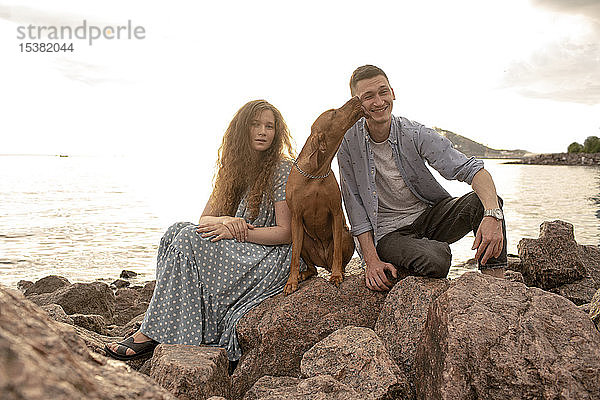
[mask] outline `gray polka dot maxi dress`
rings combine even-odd
[[[162,237],[158,251],[157,264],[157,281],[155,290],[141,327],[141,332],[160,343],[197,345],[204,344],[224,347],[230,360],[239,360],[241,352],[236,333],[236,325],[239,319],[252,308],[264,300],[282,291],[289,274],[291,255],[291,245],[268,246],[247,242],[243,243],[227,239],[213,242],[196,232],[197,225],[188,222],[173,224]],[[258,227],[276,226],[274,204],[264,196],[258,215],[254,220],[250,220],[245,198],[241,202],[235,215]],[[275,175],[274,190],[274,202],[285,200],[285,187],[291,166],[290,162],[281,162]]]

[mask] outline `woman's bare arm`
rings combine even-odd
[[[291,214],[285,200],[274,203],[276,221],[276,225],[271,227],[256,227],[253,229],[248,230],[247,241],[259,244],[268,245],[272,245],[287,244],[291,243]]]

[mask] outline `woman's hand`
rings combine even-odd
[[[232,239],[233,236],[227,227],[222,223],[217,223],[215,224],[202,224],[198,225],[196,232],[201,234],[202,238],[211,238],[210,241],[214,242],[218,241],[222,239]]]
[[[253,225],[247,223],[243,218],[239,217],[235,217],[225,216],[224,219],[223,224],[229,231],[233,237],[239,242],[245,242],[248,237],[248,229],[254,229]]]
[[[240,242],[245,242],[247,239],[249,229],[254,229],[254,226],[245,222],[244,218],[224,216],[225,217],[220,217],[221,222],[199,224],[196,231],[202,234],[201,237],[212,237],[211,241],[215,242],[222,239],[235,239]]]

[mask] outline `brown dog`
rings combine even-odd
[[[298,289],[298,283],[316,274],[315,265],[323,267],[332,273],[330,282],[339,285],[343,280],[344,269],[354,253],[354,242],[345,223],[339,186],[335,177],[331,172],[331,163],[341,143],[346,131],[364,115],[359,98],[355,96],[340,108],[327,111],[320,115],[311,127],[311,133],[288,177],[286,189],[286,201],[291,213],[291,226],[293,243],[290,275],[283,291],[287,295]],[[307,270],[300,274],[299,269],[300,255],[307,264]]]

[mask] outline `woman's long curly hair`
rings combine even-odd
[[[273,200],[273,180],[278,163],[283,159],[295,157],[290,132],[279,110],[265,100],[254,100],[247,103],[236,112],[225,133],[219,151],[210,206],[213,215],[218,216],[226,215],[234,216],[241,200],[246,193],[248,206],[252,218],[256,218],[264,194],[268,199]],[[275,118],[275,134],[271,146],[263,152],[256,151],[251,147],[250,136],[250,128],[252,121],[258,117],[263,110],[271,110]]]

